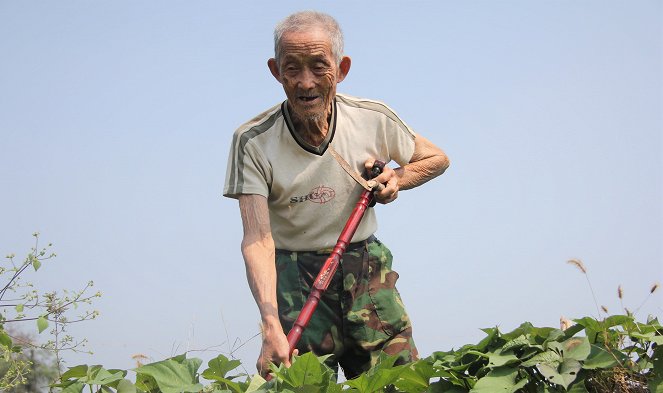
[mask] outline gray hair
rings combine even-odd
[[[278,65],[280,54],[280,45],[283,34],[287,32],[300,32],[318,28],[322,29],[329,37],[331,45],[332,54],[339,65],[343,56],[343,35],[340,26],[334,18],[327,14],[314,11],[302,11],[290,15],[277,24],[274,30],[274,46],[275,56]]]

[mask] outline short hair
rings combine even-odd
[[[334,18],[327,14],[315,11],[301,11],[290,15],[276,25],[274,32],[274,44],[275,58],[278,64],[279,57],[280,45],[283,34],[287,32],[299,32],[317,28],[322,29],[328,36],[331,44],[332,54],[339,65],[343,56],[343,47],[344,45],[343,34],[339,24]]]

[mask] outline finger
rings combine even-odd
[[[264,377],[269,373],[269,368],[265,366],[263,362],[259,359],[256,365],[256,367],[258,371],[259,374]]]
[[[385,188],[384,189],[380,191],[380,196],[383,198],[388,198],[398,190],[397,184],[397,180],[394,177],[387,179],[381,184],[385,184]]]
[[[385,166],[383,170],[375,179],[377,181],[381,183],[386,183],[395,177],[395,172],[392,168]]]
[[[388,186],[378,194],[376,196],[378,202],[383,204],[391,202],[397,198],[398,192],[399,190],[396,183],[390,182],[386,185]]]

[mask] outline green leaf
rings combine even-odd
[[[79,366],[72,367],[68,369],[65,373],[63,373],[60,379],[63,383],[69,379],[77,379],[85,377],[87,374],[88,366],[86,365],[77,365]]]
[[[648,385],[649,388],[651,393],[663,393],[663,381],[651,381]]]
[[[549,341],[558,340],[557,336],[561,331],[560,329],[549,327],[533,327],[530,332],[530,337],[534,342],[538,344],[542,344]]]
[[[222,354],[216,357],[218,358],[211,359],[208,363],[208,368],[202,373],[202,377],[209,380],[215,380],[226,379],[226,374],[230,371],[236,368],[242,364],[239,360],[230,360]]]
[[[583,367],[585,369],[594,369],[603,368],[607,369],[618,365],[618,359],[621,361],[627,360],[626,359],[625,355],[618,351],[609,351],[602,347],[598,345],[592,344],[590,354],[584,362]]]
[[[606,318],[603,324],[604,328],[608,328],[616,326],[627,326],[634,323],[634,319],[632,316],[620,315],[613,315]]]
[[[573,321],[581,326],[585,327],[586,330],[599,331],[603,330],[603,326],[601,322],[593,318],[589,317],[583,317],[585,318],[578,319],[574,319]]]
[[[68,369],[60,378],[63,384],[67,384],[71,380],[77,381],[85,384],[116,387],[118,382],[122,380],[126,375],[126,371],[122,370],[107,370],[99,365],[87,366],[89,365],[80,365]]]
[[[37,321],[37,325],[39,333],[41,333],[46,329],[47,329],[49,324],[45,316],[40,316]]]
[[[516,383],[516,378],[518,374],[517,368],[503,367],[494,369],[485,376],[479,379],[470,393],[493,393],[506,392],[511,393],[522,387],[527,383],[526,378]]]
[[[128,380],[127,379],[123,379],[119,381],[119,382],[116,389],[117,393],[136,393],[137,391],[136,386]]]
[[[24,305],[22,304],[17,304],[15,307],[16,312],[21,313],[24,311]]]
[[[546,363],[550,364],[555,363],[559,364],[562,359],[560,355],[552,351],[545,351],[534,356],[527,361],[522,363],[522,366],[526,367],[530,367],[534,366],[538,364]]]
[[[561,385],[567,390],[570,384],[576,380],[578,374],[582,367],[579,361],[572,359],[565,359],[562,363],[559,369],[560,374],[562,377],[562,383],[556,382]]]
[[[84,382],[90,385],[100,385],[105,386],[113,384],[123,379],[126,373],[121,370],[115,370],[112,372],[103,368],[102,366],[98,365],[89,366],[85,377],[79,379],[80,382]]]
[[[445,380],[440,380],[432,383],[426,393],[468,393],[468,389],[463,388],[459,386],[454,385],[450,382]]]
[[[558,371],[558,365],[554,363],[543,363],[536,366],[539,372],[551,383],[561,385],[563,384],[563,378]]]
[[[521,362],[512,352],[506,353],[508,351],[502,351],[498,350],[497,352],[489,354],[489,358],[488,367],[493,368],[509,364],[517,363]]]
[[[574,336],[578,333],[584,330],[585,328],[584,326],[577,323],[563,331],[565,332],[564,333],[565,337],[569,338]]]
[[[545,341],[546,342],[558,342],[562,340],[565,336],[564,332],[560,329],[553,329],[551,328]]]
[[[4,331],[0,326],[0,345],[7,347],[5,348],[11,349],[13,345],[13,343],[10,337]]]
[[[654,350],[653,357],[652,355],[655,373],[655,376],[649,381],[648,386],[651,392],[652,393],[663,393],[663,346],[657,346]]]
[[[152,390],[154,383],[164,393],[191,393],[200,391],[204,387],[198,381],[196,375],[196,371],[202,361],[198,359],[184,359],[181,356],[158,362],[145,365],[135,369],[137,375],[136,380],[136,386],[142,390]]]
[[[397,358],[397,355],[388,356],[383,353],[381,353],[377,363],[372,369],[356,378],[345,382],[345,384],[356,389],[360,392],[372,392],[381,391],[388,385],[393,384],[407,365],[393,366]]]
[[[663,336],[659,335],[658,334],[657,336],[655,331],[654,331],[642,334],[635,332],[629,334],[630,337],[636,338],[640,340],[655,343],[658,345],[663,345]]]
[[[288,368],[284,367],[280,367],[274,370],[277,377],[282,380],[285,385],[292,388],[296,388],[306,385],[312,385],[320,387],[325,387],[329,385],[333,371],[323,363],[325,358],[319,359],[311,351],[301,356],[297,356],[293,357],[291,366]]]
[[[265,379],[260,376],[261,375],[256,374],[251,379],[250,383],[246,390],[246,393],[249,393],[265,391],[266,393],[266,390],[261,390],[261,387],[267,383]]]
[[[501,350],[504,352],[514,349],[517,349],[526,346],[530,346],[530,342],[528,338],[524,335],[522,335],[504,344],[504,345]]]
[[[31,262],[34,269],[36,272],[41,266],[41,261],[36,257],[32,255],[30,255]]]
[[[74,382],[74,383],[68,385],[61,390],[60,393],[81,393],[83,390],[85,386],[83,383],[78,382]]]
[[[502,338],[506,340],[506,341],[510,341],[522,336],[529,335],[532,331],[534,327],[530,322],[524,322],[517,328],[510,332],[502,334]]]
[[[577,378],[567,389],[567,393],[589,393],[584,384],[585,380],[584,378]]]
[[[477,350],[485,352],[489,345],[493,343],[493,342],[499,335],[499,330],[496,328],[483,328],[485,329],[480,329],[487,334],[487,337],[486,337],[479,342],[475,347]]]
[[[403,369],[394,385],[400,390],[406,392],[411,393],[424,392],[429,386],[430,378],[434,376],[435,372],[433,365],[424,360],[418,360]]]
[[[566,340],[563,344],[563,359],[574,359],[580,361],[586,360],[589,355],[591,351],[591,347],[589,341],[586,337],[581,337],[577,338],[573,337]]]

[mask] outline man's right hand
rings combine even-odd
[[[261,351],[256,366],[259,373],[264,377],[271,372],[269,366],[271,362],[277,365],[284,363],[286,367],[290,367],[290,354],[288,341],[286,336],[280,327],[274,328],[263,326],[263,338]],[[296,354],[297,350],[293,353]]]

